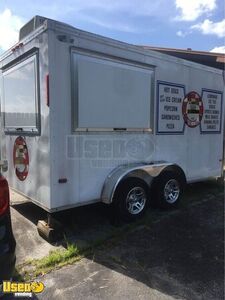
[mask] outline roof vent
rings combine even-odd
[[[19,36],[19,40],[23,39],[25,37],[31,33],[33,31],[42,25],[46,19],[46,18],[40,16],[36,16],[33,18],[20,29]]]

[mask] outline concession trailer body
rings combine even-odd
[[[158,201],[161,206],[171,207],[177,204],[185,183],[205,180],[211,177],[221,177],[223,161],[224,84],[222,71],[195,63],[145,49],[79,30],[69,25],[42,17],[36,16],[20,30],[19,42],[0,57],[1,136],[1,153],[3,158],[8,160],[8,170],[6,174],[11,188],[24,195],[50,213],[99,201],[110,204],[115,200],[119,212],[127,217],[136,217],[142,214],[148,202]]]

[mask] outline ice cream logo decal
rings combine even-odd
[[[27,178],[29,169],[29,157],[27,145],[25,140],[23,137],[19,136],[20,137],[17,137],[14,144],[13,155],[13,161],[16,175],[20,181],[24,181]]]
[[[193,128],[199,125],[202,119],[204,110],[203,108],[203,104],[202,100],[200,96],[197,92],[193,91],[190,91],[185,97],[183,101],[182,108],[182,112],[184,120],[187,126]]]

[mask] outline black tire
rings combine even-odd
[[[157,207],[163,209],[169,209],[176,208],[179,204],[181,200],[184,188],[185,183],[185,179],[179,174],[175,172],[171,171],[165,171],[156,178],[154,180],[151,187],[152,201],[154,207]]]
[[[147,208],[149,193],[147,184],[143,181],[139,179],[133,178],[135,179],[130,179],[122,182],[116,191],[115,198],[113,203],[116,216],[124,221],[128,222],[133,221],[143,216]],[[135,193],[137,197],[136,201],[131,198],[135,197]],[[140,196],[140,201],[139,199]]]

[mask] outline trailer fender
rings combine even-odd
[[[152,183],[155,178],[165,171],[173,171],[179,174],[182,178],[182,179],[186,181],[186,177],[182,168],[175,164],[166,162],[158,162],[160,163],[143,164],[139,164],[120,166],[113,170],[107,177],[105,181],[102,189],[101,198],[102,202],[108,204],[112,204],[115,193],[118,187],[124,180],[128,180],[130,178],[137,178],[142,180],[150,188]]]

